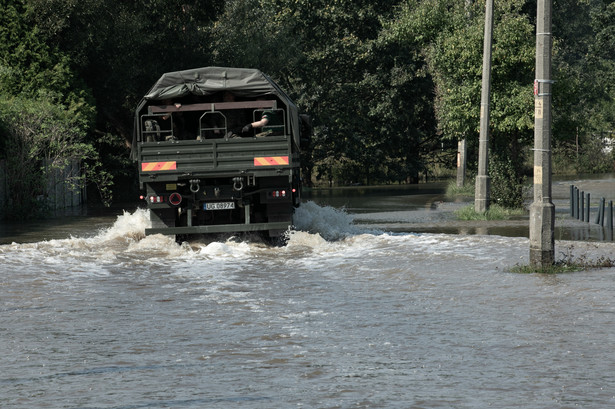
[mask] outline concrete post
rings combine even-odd
[[[467,166],[467,147],[465,135],[463,139],[458,141],[457,173],[456,183],[457,187],[461,188],[465,185]],[[470,22],[472,18],[472,5],[474,0],[465,0],[465,6],[466,14],[468,22]]]
[[[465,185],[466,169],[466,165],[467,161],[466,159],[467,155],[466,138],[458,141],[457,164],[457,172],[456,183],[457,187],[462,187]]]
[[[552,202],[551,169],[551,106],[552,94],[551,63],[552,47],[551,20],[552,0],[538,0],[537,9],[536,56],[536,77],[534,85],[535,103],[535,132],[534,155],[534,201],[530,208],[530,265],[536,267],[546,267],[553,264],[555,251],[554,240],[555,208]]]
[[[480,112],[479,160],[475,188],[475,211],[478,213],[483,213],[488,210],[490,199],[490,179],[488,175],[488,150],[489,134],[490,112],[491,59],[492,53],[493,13],[493,0],[486,0],[483,58],[482,77],[482,86]]]

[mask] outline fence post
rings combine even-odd
[[[586,217],[585,221],[589,223],[590,221],[590,193],[587,193],[586,213]]]
[[[575,187],[574,185],[570,185],[570,214],[571,218],[574,218],[574,199]]]
[[[580,204],[579,208],[580,218],[581,221],[584,221],[585,205],[585,193],[586,192],[582,191],[580,193]]]
[[[576,213],[577,199],[577,190],[579,190],[575,187],[574,186],[574,191],[571,199],[573,203],[573,207],[572,211],[573,211],[572,217],[575,218],[576,218],[577,212]]]
[[[598,212],[595,223],[601,225],[599,226],[603,226],[604,216],[605,198],[601,197]]]
[[[579,209],[580,201],[579,199],[580,191],[578,187],[575,187],[575,218],[578,220],[580,216],[579,215]]]
[[[609,203],[607,217],[607,228],[612,231],[613,229],[613,202],[612,199]]]

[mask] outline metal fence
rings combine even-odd
[[[75,187],[72,181],[79,177],[81,172],[79,160],[75,160],[62,169],[53,169],[49,173],[45,187],[45,190],[41,196],[41,200],[44,200],[47,207],[54,213],[62,210],[79,208],[86,200],[85,190],[83,186]],[[6,164],[4,160],[0,160],[0,221],[6,214],[10,195],[6,172]]]
[[[607,205],[606,199],[604,197],[600,197],[598,203],[597,208],[594,212],[596,216],[592,217],[591,194],[588,192],[581,191],[578,187],[570,184],[570,216],[575,219],[589,223],[592,222],[605,228],[611,241],[613,240],[613,200],[609,200]]]
[[[77,207],[81,205],[84,201],[84,190],[77,181],[81,173],[80,161],[74,160],[62,169],[54,168],[49,172],[47,181],[46,194],[45,198],[49,207],[53,210],[59,210]]]

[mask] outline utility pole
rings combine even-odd
[[[488,210],[490,198],[490,179],[488,175],[488,153],[490,110],[491,61],[492,49],[493,17],[493,0],[486,0],[483,57],[482,84],[480,112],[479,160],[475,188],[475,211],[478,213],[483,213]]]
[[[546,267],[554,263],[554,239],[555,207],[551,200],[552,189],[551,170],[551,118],[552,85],[551,72],[552,40],[551,28],[552,0],[538,0],[537,11],[536,54],[536,78],[534,84],[535,106],[534,174],[534,201],[530,208],[530,265],[534,267]]]
[[[457,165],[456,186],[461,188],[465,185],[465,181],[467,165],[467,153],[466,140],[465,138],[458,141],[457,161]]]
[[[464,134],[464,138],[458,141],[457,162],[457,172],[456,183],[457,187],[462,188],[465,184],[467,165],[467,149],[466,138]],[[465,0],[465,7],[468,24],[471,24],[472,16],[472,5],[474,0]]]

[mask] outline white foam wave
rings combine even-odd
[[[151,227],[150,210],[140,208],[132,212],[124,211],[110,227],[101,230],[95,236],[88,238],[72,237],[66,240],[52,240],[56,245],[67,246],[72,248],[89,250],[102,246],[116,247],[121,246],[133,251],[145,251],[164,250],[172,256],[182,254],[190,251],[203,256],[243,255],[252,248],[263,247],[263,243],[251,237],[212,237],[207,243],[193,242],[189,244],[177,245],[172,236],[157,235],[145,236],[145,229]],[[289,246],[326,246],[327,241],[336,241],[350,236],[370,232],[353,224],[353,216],[340,209],[327,206],[320,206],[313,202],[306,202],[296,210],[293,220],[296,230],[289,231]]]
[[[303,263],[321,263],[324,257],[343,263],[353,259],[364,260],[372,254],[375,258],[388,254],[416,259],[421,259],[436,255],[440,257],[464,257],[468,248],[475,248],[475,241],[484,242],[483,238],[475,237],[404,234],[388,234],[353,224],[353,216],[342,210],[307,202],[297,210],[294,219],[296,229],[288,232],[288,239],[285,246],[271,246],[249,237],[208,237],[205,242],[192,239],[189,243],[176,244],[173,236],[155,235],[145,236],[145,229],[150,226],[149,210],[141,209],[119,215],[113,224],[90,237],[77,237],[26,244],[14,244],[0,251],[5,259],[8,251],[15,257],[18,253],[22,256],[9,258],[17,264],[22,264],[27,258],[42,260],[50,265],[90,263],[101,268],[106,265],[122,264],[166,264],[165,260],[174,262],[181,260],[188,263],[217,260],[223,263],[233,260],[242,260],[242,265],[249,261],[288,260],[299,260]],[[469,257],[493,256],[479,245]],[[506,238],[507,246],[512,240]],[[490,242],[498,241],[491,237]]]
[[[145,229],[151,226],[149,209],[138,209],[133,212],[124,211],[110,226],[102,229],[95,234],[85,237],[74,236],[66,239],[57,239],[35,243],[13,244],[2,249],[0,253],[11,252],[11,260],[18,265],[31,258],[56,266],[86,263],[99,267],[121,263],[132,263],[143,264],[164,262],[164,259],[182,260],[186,261],[260,258],[264,260],[284,254],[295,254],[300,257],[310,254],[334,253],[347,246],[342,240],[363,233],[361,229],[353,225],[353,218],[344,211],[329,207],[322,207],[312,202],[307,202],[296,212],[294,220],[297,229],[288,231],[287,246],[273,247],[251,236],[223,237],[207,237],[206,241],[192,240],[188,243],[176,244],[174,237],[157,234],[145,236]]]
[[[128,244],[127,252],[132,253],[146,253],[153,256],[173,258],[182,256],[190,250],[187,246],[181,246],[176,243],[174,237],[157,234],[156,235],[144,236],[139,240],[132,241],[131,239],[128,239],[129,243]],[[132,236],[117,236],[124,239]]]
[[[329,244],[320,234],[316,233],[311,233],[304,231],[297,230],[293,230],[288,232],[288,239],[286,244],[286,248],[290,249],[299,248],[314,248],[326,246]]]
[[[326,241],[336,241],[354,235],[369,232],[353,224],[353,216],[340,209],[327,206],[320,206],[313,202],[306,202],[295,211],[293,222],[296,230],[289,231],[289,243],[291,247],[295,245],[304,246],[326,245]],[[172,236],[157,235],[145,237],[145,229],[151,227],[149,209],[138,209],[132,213],[125,211],[119,216],[112,226],[99,232],[92,240],[107,243],[119,241],[130,245],[133,250],[152,250],[158,247],[166,248],[173,247]],[[249,246],[244,238],[231,237],[229,238],[212,238],[215,240],[206,244],[195,242],[182,250],[187,250],[191,248],[198,254],[205,255],[223,255],[244,254],[252,247],[260,247],[263,243],[248,238]],[[183,246],[177,246],[180,250]]]
[[[199,256],[204,256],[209,258],[228,257],[236,258],[248,255],[252,250],[252,246],[245,242],[238,242],[231,238],[225,242],[213,242],[199,247],[196,253]]]

